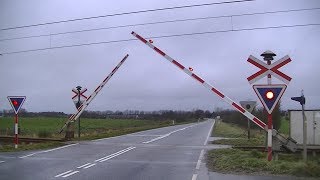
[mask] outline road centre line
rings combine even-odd
[[[131,150],[135,149],[136,147],[131,146],[127,148],[117,152],[101,158],[94,161],[97,162],[103,162],[118,156]],[[56,177],[67,177],[77,173],[81,171],[76,171],[70,170],[65,172],[64,172],[55,176]],[[87,169],[96,165],[96,163],[87,163],[77,167],[79,169],[84,168],[82,169]]]
[[[109,155],[96,160],[94,161],[97,162],[104,159],[117,154],[122,152],[132,147],[128,147],[128,148],[121,150],[115,153]]]
[[[24,158],[32,156],[38,154],[45,153],[61,149],[69,147],[80,144],[78,143],[74,143],[76,144],[72,144],[63,146],[56,148],[43,151],[32,153],[24,156],[18,157],[20,158]]]
[[[71,170],[64,172],[55,176],[55,177],[59,177],[69,173],[73,171],[74,170]]]
[[[103,162],[118,156],[131,150],[136,148],[137,147],[133,147],[131,148],[126,150],[122,152],[116,154],[103,159],[97,162]]]
[[[83,169],[87,169],[96,165],[95,163],[92,164],[85,167],[83,167]]]
[[[76,168],[78,168],[78,169],[82,168],[91,164],[92,163],[87,163],[83,165],[82,165]]]
[[[74,171],[70,173],[62,176],[63,178],[64,176],[64,178],[75,174],[81,171]]]
[[[184,129],[190,128],[196,125],[199,125],[197,124],[189,126],[179,129],[175,130],[159,137],[152,139],[148,141],[142,142],[143,144],[147,144],[161,139],[169,136],[174,133],[178,132],[179,131],[186,130]]]

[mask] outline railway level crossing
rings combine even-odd
[[[253,115],[240,105],[228,97],[215,87],[211,85],[210,84],[177,61],[161,50],[152,44],[153,42],[152,41],[148,41],[138,34],[134,32],[130,33],[159,54],[163,56],[166,60],[170,62],[181,70],[204,86],[207,89],[218,96],[223,100],[233,107],[233,108],[241,113],[262,129],[268,131],[268,126],[262,121]],[[290,151],[295,152],[297,148],[296,142],[292,139],[288,138],[286,138],[280,134],[274,129],[272,129],[270,135],[274,136],[275,138],[279,140],[279,141],[283,147]],[[284,65],[282,64],[284,63],[278,63],[280,64],[275,64],[267,68],[260,66],[262,70],[257,73],[253,77],[251,82],[255,82],[255,80],[260,80],[258,79],[264,77],[260,74],[272,74],[274,73],[280,76],[281,72],[277,69]],[[289,81],[292,79],[290,78],[283,78]],[[268,79],[269,77],[271,75],[268,75]],[[287,59],[286,62],[288,61]]]

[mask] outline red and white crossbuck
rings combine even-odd
[[[287,84],[293,79],[280,71],[278,69],[290,62],[291,62],[291,60],[289,56],[285,56],[279,60],[274,63],[269,65],[255,57],[251,55],[250,55],[247,61],[257,67],[261,69],[256,73],[247,78],[247,79],[251,85],[252,84],[264,77],[268,75],[271,75],[282,81],[286,84]]]

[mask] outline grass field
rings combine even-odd
[[[116,136],[160,127],[170,126],[172,122],[170,121],[141,120],[131,119],[91,119],[81,118],[81,136],[80,140],[86,140]],[[38,117],[19,117],[19,129],[20,127],[19,137],[31,137],[38,138],[36,137],[47,138],[64,138],[64,133],[59,134],[58,132],[65,122],[66,118]],[[14,124],[13,117],[2,117],[0,120],[0,136],[14,136]],[[58,146],[62,143],[34,143],[32,144],[19,144],[19,150],[40,149]],[[16,151],[12,148],[14,143],[7,144],[3,144],[0,147],[0,151]],[[78,140],[77,135],[78,129],[78,124],[76,121],[75,126],[75,140]]]
[[[170,125],[170,121],[159,121],[143,120],[121,119],[91,119],[81,118],[81,134],[85,137],[106,133],[109,133],[119,131],[133,131],[136,129],[143,129],[152,128]],[[19,117],[19,123],[20,131],[19,135],[25,137],[63,137],[58,132],[64,123],[66,118],[39,117],[35,117],[29,118]],[[13,125],[14,125],[12,117],[5,117],[0,119],[0,135],[13,135]],[[75,132],[77,132],[77,128],[78,126],[76,121],[75,128]]]
[[[320,156],[313,157],[312,155],[309,155],[308,163],[303,163],[301,154],[293,154],[279,153],[279,160],[269,162],[266,160],[267,154],[266,152],[260,152],[256,150],[225,149],[220,149],[218,150],[211,150],[206,154],[207,165],[210,170],[224,173],[247,174],[279,174],[309,177],[320,177]],[[254,130],[252,138],[249,141],[244,134],[246,130],[235,125],[221,122],[216,125],[212,135],[216,136],[232,138],[234,139],[225,139],[214,141],[215,144],[226,144],[236,146],[259,146],[264,145],[265,131]],[[282,122],[279,131],[286,135],[289,131],[289,122]],[[287,121],[284,118],[283,121]]]

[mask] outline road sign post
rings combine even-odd
[[[256,101],[240,101],[241,106],[247,110],[248,112],[252,113],[252,112],[254,109],[256,105]],[[250,125],[251,127],[250,123],[250,119],[247,118],[248,122],[247,123],[248,139],[250,139]]]
[[[18,136],[19,132],[18,127],[18,113],[24,102],[26,98],[25,96],[9,96],[7,97],[12,108],[15,114],[14,125],[15,123],[14,129],[15,135],[14,140],[15,148],[18,148]]]
[[[267,112],[268,112],[267,118],[268,120],[267,124],[268,124],[267,138],[268,144],[268,153],[267,157],[268,161],[272,161],[272,135],[273,127],[272,116],[272,112],[276,105],[279,101],[285,90],[287,86],[283,84],[276,85],[272,85],[271,76],[272,75],[278,79],[282,81],[287,84],[290,82],[291,78],[285,74],[278,70],[278,69],[291,61],[290,57],[286,56],[275,62],[271,64],[271,62],[274,58],[273,57],[277,55],[270,51],[266,51],[260,55],[264,57],[262,58],[268,63],[265,63],[251,55],[249,57],[247,61],[260,69],[261,70],[247,78],[250,84],[252,84],[257,81],[266,76],[267,76],[267,85],[253,85],[253,88]]]
[[[85,88],[81,90],[82,87],[81,86],[77,86],[76,89],[72,89],[72,92],[76,93],[75,94],[72,98],[74,102],[77,109],[82,105],[83,101],[87,99],[87,97],[83,94],[88,90]],[[80,124],[80,117],[79,115],[78,122],[78,138],[80,138],[80,133],[81,129]]]
[[[125,62],[129,55],[127,54],[118,64],[112,71],[98,86],[94,91],[83,103],[77,110],[77,112],[71,116],[69,118],[61,128],[59,133],[61,133],[66,126],[71,122],[72,122],[76,121],[86,108],[96,96],[106,84],[117,71],[124,62]]]
[[[307,140],[307,123],[304,111],[305,101],[306,101],[303,93],[303,89],[301,92],[301,96],[299,97],[292,97],[291,99],[295,101],[297,101],[301,104],[302,108],[303,125],[303,159],[306,163],[307,159],[307,150],[306,146]]]

